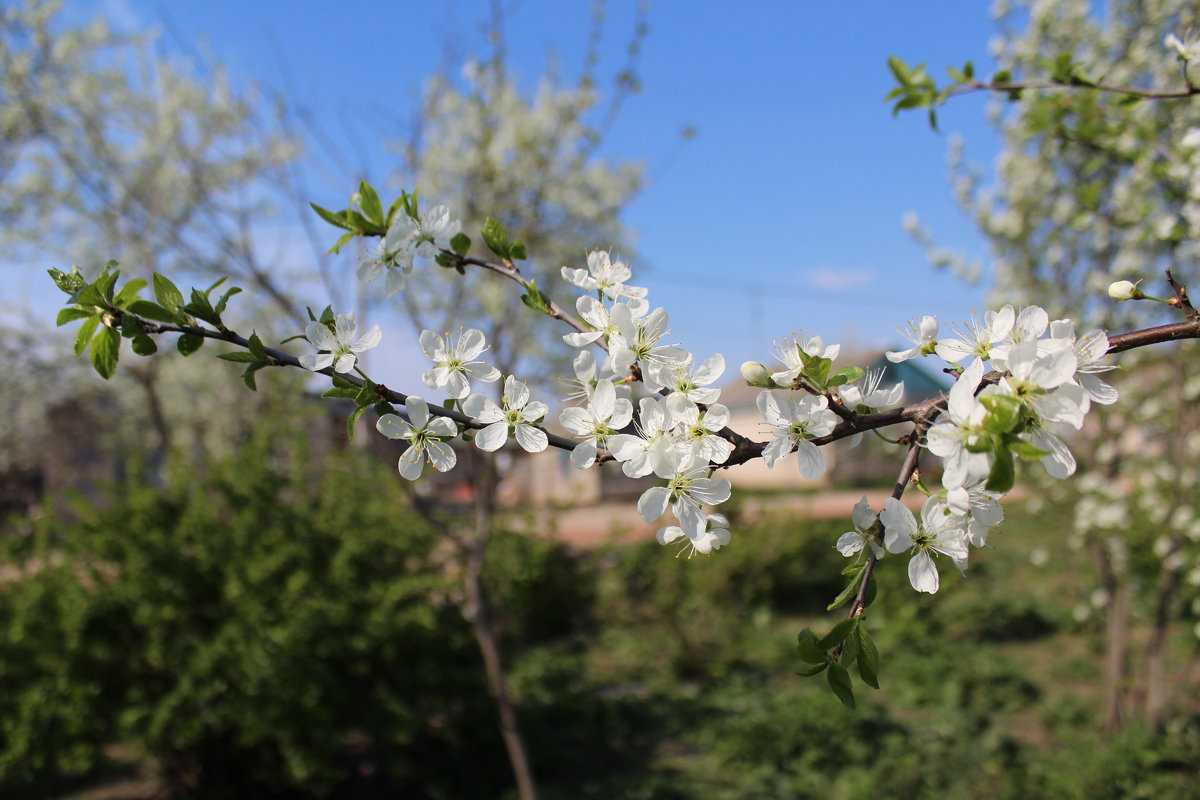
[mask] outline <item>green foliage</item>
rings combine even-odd
[[[347,760],[384,765],[397,782],[460,747],[494,746],[489,727],[477,737],[464,715],[488,713],[466,626],[448,599],[452,580],[438,560],[435,536],[413,519],[396,514],[394,476],[364,473],[360,465],[337,458],[318,465],[300,441],[273,444],[265,435],[244,447],[238,463],[225,464],[207,478],[188,475],[184,465],[166,487],[152,487],[143,473],[132,474],[105,510],[89,511],[74,525],[47,518],[30,541],[8,542],[4,561],[26,566],[0,599],[0,670],[6,690],[0,701],[0,776],[11,782],[88,769],[100,762],[102,745],[123,740],[159,761],[170,775],[190,776],[201,796],[257,796],[282,786],[327,786],[343,778]]]

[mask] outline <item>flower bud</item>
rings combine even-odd
[[[1108,288],[1108,295],[1113,299],[1119,302],[1135,299],[1139,299],[1145,297],[1136,283],[1126,280],[1113,282]]]
[[[752,361],[746,361],[741,366],[740,371],[743,378],[749,386],[768,388],[773,384],[764,365],[758,362]]]

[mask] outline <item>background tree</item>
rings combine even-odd
[[[1097,325],[1114,332],[1161,321],[1175,310],[1149,302],[1111,303],[1105,289],[1114,280],[1145,281],[1144,287],[1162,286],[1163,269],[1172,268],[1182,283],[1200,275],[1200,142],[1194,132],[1200,124],[1200,110],[1193,99],[1165,102],[1141,101],[1128,94],[1065,88],[998,93],[991,111],[1004,144],[992,177],[966,160],[960,143],[952,146],[952,178],[958,202],[973,218],[990,245],[989,271],[994,302],[1037,303],[1056,316],[1081,318],[1081,330]],[[1105,713],[1110,729],[1119,726],[1133,714],[1143,714],[1155,725],[1162,723],[1171,678],[1166,663],[1172,622],[1197,616],[1195,584],[1182,579],[1200,563],[1200,530],[1193,521],[1200,454],[1200,434],[1193,408],[1198,389],[1184,367],[1197,351],[1186,341],[1173,350],[1135,355],[1136,379],[1112,381],[1121,389],[1121,401],[1076,448],[1084,479],[1046,488],[1051,501],[1075,508],[1075,533],[1065,541],[1093,562],[1095,579],[1076,611],[1082,618],[1102,609],[1109,691]],[[1200,22],[1200,6],[1181,0],[1133,0],[1105,4],[1101,10],[1078,0],[993,5],[1003,30],[993,45],[1002,81],[1041,80],[1056,72],[1055,59],[1066,59],[1075,80],[1150,89],[1188,89],[1199,76],[1163,38],[1172,31],[1187,40]],[[967,258],[940,250],[935,262],[969,274]],[[917,238],[929,245],[930,232],[917,229]],[[1144,642],[1132,627],[1149,629]]]

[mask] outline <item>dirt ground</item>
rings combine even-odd
[[[658,529],[669,522],[645,523],[636,510],[636,497],[628,500],[545,512],[544,521],[538,525],[539,533],[585,549],[612,542],[652,541]],[[822,519],[844,518],[850,524],[851,510],[864,494],[863,490],[851,491],[825,491],[742,499],[740,506],[751,519],[766,512],[786,511]],[[881,509],[891,489],[869,489],[865,493],[873,509]],[[924,497],[915,491],[905,494],[904,503],[916,512],[924,501]]]

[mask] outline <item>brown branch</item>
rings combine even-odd
[[[909,435],[909,448],[893,489],[892,498],[899,500],[907,488],[917,468],[922,447],[920,443],[929,424],[923,422],[918,424]],[[854,599],[850,605],[848,614],[849,618],[861,617],[866,607],[866,593],[878,559],[868,544],[868,557],[863,570],[860,584]],[[883,539],[882,521],[881,524],[880,538]]]
[[[946,97],[965,95],[981,91],[996,92],[1010,92],[1026,90],[1085,90],[1134,96],[1148,100],[1171,99],[1183,99],[1200,94],[1200,87],[1189,86],[1176,90],[1153,90],[1136,87],[1084,82],[1072,83],[1042,80],[1038,81],[979,82],[974,81],[967,85],[953,88],[948,90]]]

